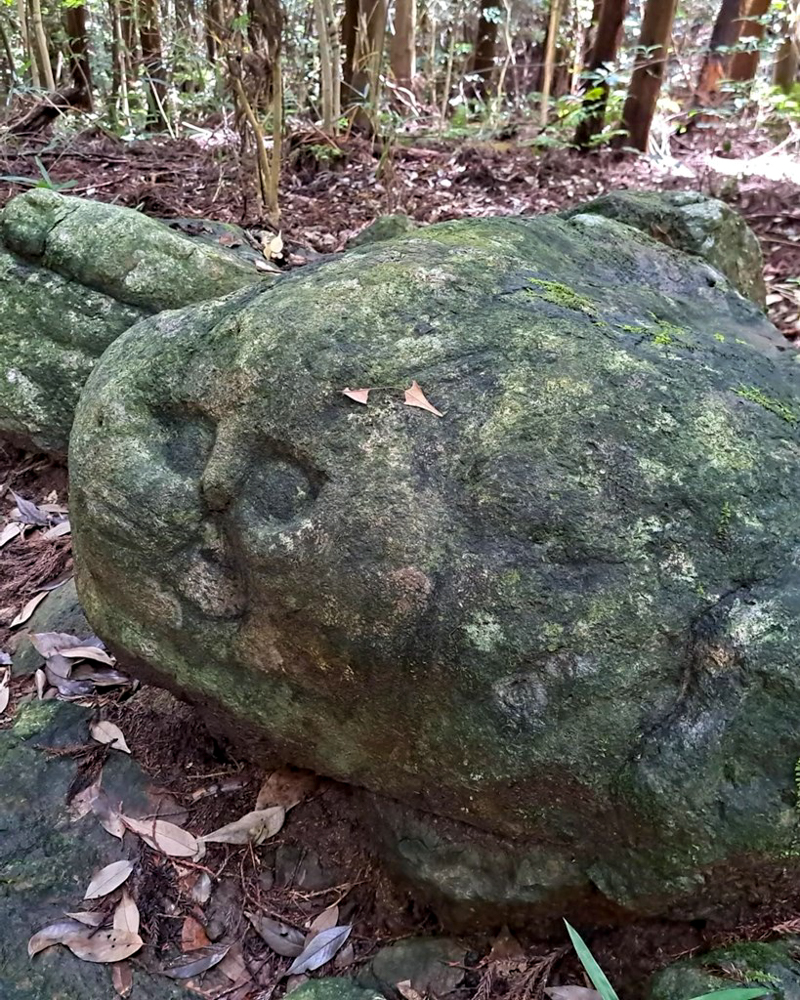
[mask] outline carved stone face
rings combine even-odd
[[[276,288],[160,316],[128,333],[107,352],[81,401],[71,455],[80,591],[93,625],[114,646],[205,706],[221,706],[233,736],[268,739],[287,759],[485,829],[547,846],[552,863],[542,890],[548,898],[580,875],[631,901],[630,879],[647,873],[647,894],[677,892],[677,873],[743,849],[782,821],[781,794],[767,793],[763,827],[736,818],[721,834],[709,821],[721,797],[734,806],[738,793],[725,776],[726,747],[745,744],[753,775],[795,731],[766,694],[758,706],[770,735],[753,740],[744,721],[748,671],[773,676],[800,662],[786,630],[797,618],[798,579],[782,579],[796,534],[798,445],[792,424],[758,399],[796,405],[796,382],[770,346],[776,335],[755,309],[729,291],[704,282],[705,268],[605,219],[486,220],[435,227],[412,239],[367,249],[284,279]],[[413,378],[444,417],[402,404]],[[344,388],[372,388],[366,407],[341,395]],[[666,860],[654,873],[651,851],[664,847]]]

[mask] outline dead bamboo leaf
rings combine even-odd
[[[120,997],[125,997],[130,993],[133,984],[132,971],[130,964],[126,961],[121,961],[114,964],[112,968],[112,983],[115,991]]]
[[[258,794],[255,806],[256,811],[263,810],[271,806],[283,806],[287,812],[313,793],[319,782],[318,776],[312,772],[304,770],[296,770],[285,767],[271,772],[263,782]]]
[[[90,726],[90,731],[92,738],[101,743],[110,745],[112,749],[117,749],[126,753],[131,752],[126,742],[122,731],[113,723],[105,720],[94,723]]]
[[[140,915],[138,907],[127,889],[124,888],[121,899],[114,912],[113,921],[113,926],[115,930],[126,931],[132,934],[138,934],[140,925]]]
[[[47,596],[47,592],[38,593],[27,602],[10,624],[11,629],[26,622],[31,617],[38,606]]]
[[[265,809],[251,812],[199,839],[206,843],[222,843],[236,845],[251,843],[257,845],[277,834],[284,824],[286,812],[283,806],[278,805]]]
[[[221,962],[230,949],[231,945],[214,945],[193,953],[188,956],[183,956],[162,971],[164,975],[176,979],[188,979],[201,974]]]
[[[334,957],[350,936],[352,925],[344,925],[330,928],[321,932],[308,941],[302,951],[297,957],[287,971],[286,975],[297,975],[319,969]]]
[[[55,525],[44,532],[42,537],[47,540],[53,540],[57,538],[71,533],[71,525],[69,519],[64,519],[64,520]]]
[[[68,936],[63,942],[77,957],[84,961],[107,964],[120,961],[131,956],[142,947],[143,941],[139,935],[113,928],[97,931],[90,928],[83,928],[82,932]]]
[[[95,661],[110,667],[115,666],[116,662],[115,658],[102,649],[88,645],[77,645],[77,646],[58,649],[56,652],[63,657],[70,659],[86,659]]]
[[[434,414],[439,417],[443,417],[445,415],[432,405],[427,399],[416,381],[412,380],[411,388],[405,390],[404,399],[405,405],[424,409]]]
[[[0,548],[4,547],[7,544],[22,533],[23,529],[20,524],[13,522],[8,522],[0,533]]]
[[[368,396],[371,390],[369,388],[359,389],[350,389],[349,387],[342,390],[342,394],[351,399],[359,403],[366,405],[368,404]]]
[[[295,958],[302,952],[305,938],[302,932],[282,922],[260,914],[246,913],[247,917],[258,934],[273,951],[282,956]]]
[[[203,926],[193,917],[190,915],[185,918],[181,931],[181,950],[184,952],[189,952],[208,947],[211,943]]]
[[[63,943],[65,938],[81,930],[84,925],[73,919],[58,921],[45,927],[32,936],[28,943],[28,955],[32,957],[50,946]]]
[[[193,857],[198,854],[200,845],[197,838],[187,831],[167,821],[156,819],[140,820],[124,815],[122,819],[127,828],[134,832],[152,848],[170,857]]]
[[[309,927],[309,934],[307,940],[311,940],[315,936],[321,932],[337,926],[339,917],[339,908],[337,904],[333,904],[321,912],[311,923]]]
[[[84,896],[84,900],[99,898],[108,894],[116,889],[125,882],[133,870],[133,864],[127,860],[120,860],[104,867],[93,877]]]

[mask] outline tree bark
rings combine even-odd
[[[356,43],[359,15],[359,0],[345,0],[345,7],[341,25],[341,47],[344,51],[344,59],[342,73],[343,86],[342,103],[349,104],[352,94],[352,85]]]
[[[385,40],[386,16],[386,0],[360,0],[359,16],[356,34],[351,87],[353,97],[359,104],[354,120],[356,127],[367,134],[372,135],[375,131],[375,113],[378,107],[378,88],[381,63]]]
[[[730,79],[740,82],[745,82],[754,79],[760,58],[760,50],[759,46],[764,37],[765,27],[764,19],[769,10],[771,0],[749,0],[746,10],[746,18],[743,22],[740,34],[740,41],[747,39],[756,39],[753,47],[748,46],[734,53],[730,66]]]
[[[40,77],[47,89],[51,91],[55,91],[55,81],[48,46],[46,33],[44,27],[40,0],[30,0],[30,11],[36,55]]]
[[[145,73],[148,96],[148,123],[152,126],[167,126],[165,101],[166,103],[167,87],[162,52],[162,45],[159,16],[159,0],[140,0],[138,5],[139,21],[139,33],[143,68]]]
[[[416,73],[416,0],[396,0],[395,13],[394,34],[392,38],[390,54],[390,61],[392,73],[397,84],[411,91]]]
[[[705,54],[698,79],[694,100],[694,106],[714,107],[720,104],[721,96],[720,83],[729,77],[732,54],[732,48],[737,44],[744,22],[742,18],[744,0],[723,0],[714,25],[708,49]]]
[[[498,24],[496,20],[486,19],[485,12],[498,6],[498,0],[481,0],[479,17],[474,56],[472,62],[471,71],[477,78],[473,90],[475,96],[485,99],[490,91],[496,56]]]
[[[68,67],[73,86],[85,95],[85,106],[88,110],[92,110],[92,80],[90,63],[86,17],[86,8],[83,4],[79,6],[70,6],[65,9],[65,28],[67,36],[68,50]]]
[[[622,35],[622,28],[628,5],[628,0],[604,0],[594,32],[594,42],[585,67],[586,74],[596,74],[598,70],[607,69],[615,62]],[[576,130],[574,142],[583,152],[591,148],[593,138],[603,131],[609,88],[605,80],[593,79],[591,75],[584,82],[583,117]]]
[[[798,76],[798,67],[800,63],[800,0],[794,0],[789,5],[786,17],[785,35],[776,54],[773,70],[773,84],[788,93],[792,88]]]
[[[542,90],[540,104],[540,127],[545,128],[548,120],[549,104],[555,66],[555,59],[559,28],[561,19],[564,0],[550,0],[550,9],[543,70]]]
[[[4,19],[0,18],[0,39],[2,39],[2,45],[6,60],[10,89],[14,84],[17,78],[15,62],[7,28]]]
[[[658,98],[666,70],[668,51],[677,0],[648,0],[645,8],[638,45],[638,52],[623,112],[622,123],[623,134],[617,139],[616,146],[630,145],[643,152],[647,150],[649,134]]]

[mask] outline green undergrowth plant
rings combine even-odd
[[[594,957],[580,934],[565,919],[565,924],[571,940],[580,961],[597,994],[596,1000],[619,1000],[618,995]],[[769,989],[762,987],[733,987],[722,989],[690,998],[690,1000],[755,1000],[770,993]]]

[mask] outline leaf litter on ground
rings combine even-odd
[[[184,920],[181,930],[181,948],[184,953],[195,951],[209,946],[211,943],[202,924],[194,916],[188,915]]]
[[[8,706],[10,699],[10,670],[5,667],[0,669],[0,716],[4,713]]]
[[[31,617],[38,606],[47,596],[47,592],[41,592],[36,594],[28,600],[21,610],[11,622],[9,627],[14,628],[26,622]]]
[[[121,860],[105,866],[93,877],[84,895],[85,900],[99,898],[112,892],[123,884],[128,878],[132,872],[134,867],[133,863],[127,860]]]
[[[22,523],[46,528],[49,524],[48,514],[33,502],[22,497],[13,490],[11,492],[16,504],[16,516],[14,519]]]
[[[130,894],[127,889],[123,889],[122,897],[114,912],[113,921],[113,928],[120,931],[126,931],[132,934],[138,934],[140,925],[140,914],[137,905]]]
[[[343,946],[351,934],[352,925],[341,925],[332,927],[319,933],[308,939],[302,951],[296,958],[285,975],[297,975],[307,972],[315,971],[329,962]]]
[[[405,405],[420,408],[428,411],[439,417],[443,417],[445,415],[435,407],[428,401],[418,383],[414,380],[412,380],[411,388],[405,390],[404,399]]]
[[[120,728],[110,721],[104,720],[91,724],[90,728],[90,732],[93,739],[100,743],[110,745],[112,749],[116,749],[124,752],[130,754],[130,749]]]
[[[282,956],[294,958],[300,955],[303,950],[305,939],[305,935],[297,929],[280,921],[264,915],[245,912],[246,916],[258,934],[273,951]]]
[[[299,770],[283,767],[271,772],[261,785],[255,804],[255,811],[263,810],[270,806],[283,806],[287,812],[310,796],[316,789],[319,782],[318,776],[311,771]]]
[[[221,843],[235,845],[244,845],[250,843],[257,845],[277,834],[284,824],[286,812],[283,806],[277,805],[266,809],[249,812],[238,819],[199,839],[206,843]]]
[[[162,969],[163,974],[173,979],[190,979],[207,971],[222,961],[230,949],[232,944],[221,944],[207,947],[182,956],[168,966]]]
[[[170,822],[158,819],[137,819],[123,814],[122,819],[126,827],[136,834],[152,848],[170,857],[180,857],[193,858],[200,855],[202,845],[194,835]]]

